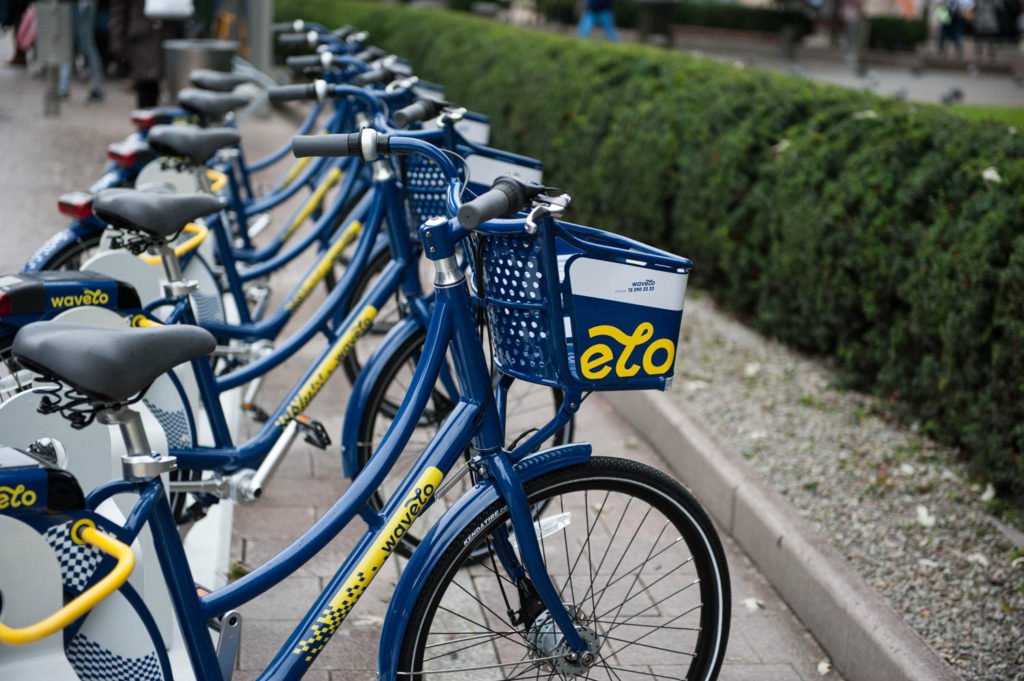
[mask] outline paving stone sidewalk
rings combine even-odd
[[[121,140],[129,131],[128,118],[134,99],[118,82],[107,83],[106,101],[98,105],[84,105],[85,86],[77,85],[60,118],[42,118],[42,83],[20,69],[0,66],[0,205],[4,210],[5,249],[0,250],[0,268],[15,272],[35,249],[67,221],[54,208],[58,194],[87,187],[102,170],[104,144]],[[727,658],[721,677],[725,681],[807,681],[839,678],[835,671],[820,677],[817,666],[826,656],[766,581],[728,537],[724,538],[733,585],[733,618]],[[344,489],[336,445],[324,453],[299,442],[257,506],[237,508],[232,545],[233,558],[255,567],[284,547],[323,513]],[[253,679],[277,650],[361,533],[362,527],[352,527],[277,588],[248,604],[242,611],[245,618],[237,679]],[[391,560],[351,618],[325,650],[307,678],[332,681],[373,678],[379,629],[392,585],[399,575],[400,559]],[[579,437],[599,443],[599,453],[634,458],[664,470],[666,466],[601,402],[593,400],[582,410]],[[292,128],[281,118],[247,121],[243,127],[249,158],[255,158],[286,140]],[[347,393],[344,377],[338,375],[312,407],[310,415],[322,421],[336,440]],[[271,406],[323,347],[316,341],[269,377],[261,401]],[[274,281],[278,294],[288,289],[300,265]],[[7,36],[0,38],[0,62],[6,62]],[[752,611],[743,604],[750,599],[759,605]]]

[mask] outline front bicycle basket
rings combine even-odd
[[[410,230],[414,232],[431,217],[448,215],[446,197],[447,179],[439,167],[431,161],[418,155],[411,155],[404,158],[404,198]]]
[[[449,215],[446,199],[447,180],[440,168],[430,160],[418,155],[411,155],[403,158],[403,178],[405,202],[410,228],[414,231],[431,217]],[[493,180],[502,175],[513,174],[527,181],[542,183],[542,164],[538,161],[469,142],[462,142],[457,145],[459,154],[465,159],[468,177],[468,193],[464,200],[488,190]]]
[[[665,389],[673,375],[687,280],[692,262],[611,233],[575,225],[546,221],[547,226],[536,234],[486,235],[481,236],[479,263],[495,364],[502,372],[523,380],[577,390]]]

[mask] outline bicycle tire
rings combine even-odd
[[[353,345],[352,350],[343,358],[343,368],[350,383],[354,384],[367,358],[373,352],[368,341],[376,337],[379,342],[403,317],[400,306],[401,300],[400,292],[397,292],[388,299],[388,303],[379,310],[368,332]],[[376,255],[363,269],[353,286],[352,292],[345,306],[346,314],[351,312],[353,306],[360,301],[391,260],[390,250],[385,249]]]
[[[425,340],[425,331],[421,330],[404,341],[391,357],[386,368],[371,390],[360,418],[357,458],[360,471],[364,468],[394,419],[400,399],[406,392]],[[449,396],[441,389],[435,388],[417,427],[391,472],[368,502],[374,510],[380,510],[424,449],[454,405]],[[553,417],[561,402],[561,392],[544,386],[524,383],[518,386],[522,391],[509,398],[507,436],[512,440],[519,436],[524,425],[537,426],[544,424]],[[575,421],[571,421],[554,434],[543,446],[563,445],[573,439]],[[414,532],[407,532],[397,548],[398,553],[408,558],[421,539]],[[430,526],[449,506],[442,500],[438,500],[427,509],[423,526]],[[453,499],[459,497],[458,490],[466,491],[473,483],[469,476],[464,476],[462,484],[450,493]]]
[[[673,479],[638,462],[611,458],[598,458],[542,476],[524,486],[531,504],[546,500],[550,509],[539,522],[540,528],[559,513],[577,518],[539,533],[545,562],[595,658],[592,667],[562,657],[561,636],[537,599],[531,616],[528,608],[512,609],[525,601],[504,575],[497,560],[480,561],[470,556],[478,546],[490,547],[495,530],[507,527],[508,509],[501,499],[477,515],[441,554],[418,596],[403,638],[398,669],[400,677],[416,679],[463,671],[482,681],[497,678],[558,678],[619,679],[640,676],[708,681],[717,678],[728,639],[730,606],[729,577],[722,546],[706,513],[688,491]],[[678,533],[678,540],[664,535],[671,524]],[[519,625],[508,622],[513,613],[525,619]],[[451,668],[443,658],[464,668]],[[652,515],[663,516],[648,524]]]
[[[12,350],[14,337],[12,336],[0,342],[0,405],[12,397],[32,388],[32,380],[24,381],[20,375],[23,370],[13,355]]]
[[[72,271],[79,270],[84,262],[99,248],[102,236],[98,234],[90,237],[79,238],[63,247],[48,259],[39,269],[49,271]]]

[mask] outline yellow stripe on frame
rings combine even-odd
[[[326,194],[332,187],[338,183],[343,174],[340,168],[334,167],[328,174],[312,194],[307,202],[286,229],[281,237],[282,242],[287,241],[295,232],[321,204]]]
[[[368,305],[362,310],[353,323],[342,335],[328,353],[317,366],[311,376],[301,388],[296,396],[288,406],[284,414],[275,421],[275,425],[282,427],[292,420],[298,417],[315,397],[326,382],[337,369],[341,361],[351,350],[355,343],[372,325],[378,311],[374,306]]]
[[[312,161],[313,157],[305,157],[298,160],[294,163],[285,177],[279,186],[279,189],[283,189],[289,186],[300,174],[311,161]]]
[[[292,312],[304,302],[316,287],[325,277],[344,249],[356,239],[362,230],[362,222],[354,221],[349,226],[321,257],[316,266],[289,299],[286,304],[287,311]]]
[[[342,584],[309,632],[309,636],[297,645],[292,654],[303,655],[308,664],[318,655],[349,614],[407,531],[421,514],[443,479],[443,473],[435,467],[428,467],[417,481],[412,491],[400,507],[388,520],[377,542],[369,548],[360,561]]]

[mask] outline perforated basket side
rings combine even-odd
[[[406,158],[405,173],[405,201],[411,230],[415,230],[428,219],[435,216],[447,216],[446,191],[446,178],[438,166],[429,160],[413,155]]]
[[[480,264],[484,289],[484,295],[495,364],[503,372],[527,381],[554,385],[558,384],[565,351],[551,325],[562,323],[558,305],[549,300],[540,238],[523,235],[512,237],[487,237],[483,239]]]

